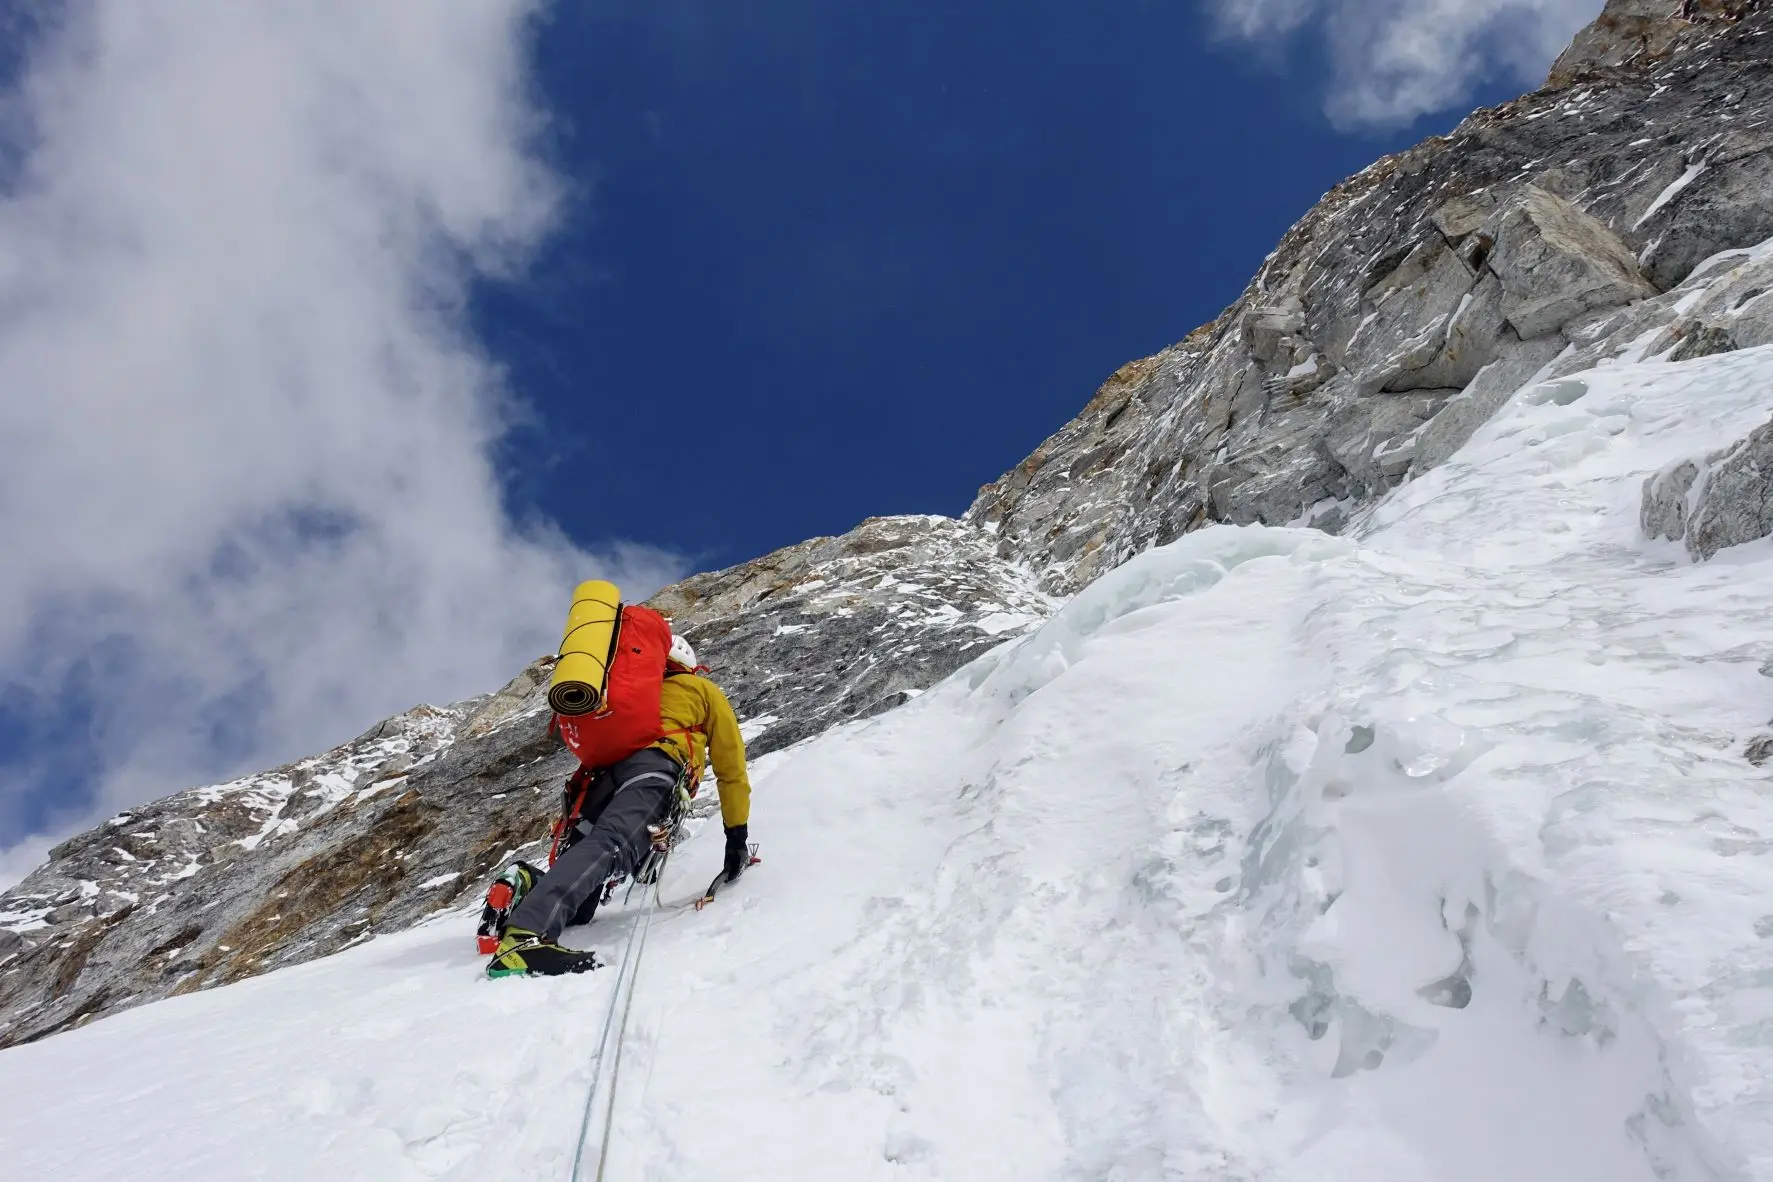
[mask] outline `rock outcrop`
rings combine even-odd
[[[1646,480],[1642,495],[1641,522],[1645,535],[1653,539],[1683,542],[1690,557],[1696,561],[1709,559],[1723,549],[1773,536],[1773,422],[1754,431],[1730,447],[1702,458],[1683,461]]]
[[[1773,237],[1773,17],[1755,2],[1615,0],[1560,62],[1551,88],[1470,117],[1450,134],[1381,161],[1334,189],[1288,233],[1234,305],[1173,347],[1118,370],[1077,417],[980,494],[963,518],[886,518],[666,589],[655,600],[718,670],[760,754],[891,707],[1040,620],[1058,600],[1134,554],[1210,522],[1306,523],[1342,531],[1395,484],[1448,459],[1523,384],[1552,399],[1580,386],[1580,371],[1617,360],[1690,359],[1773,342],[1773,256],[1747,249]],[[420,707],[321,757],[137,808],[57,848],[47,865],[0,899],[0,1045],[25,1041],[137,1003],[310,959],[470,900],[500,862],[536,845],[570,760],[545,733],[544,659],[494,695],[446,708]],[[1767,528],[1764,431],[1728,452],[1661,475],[1645,498],[1645,528],[1705,554]]]

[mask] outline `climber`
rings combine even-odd
[[[566,816],[569,842],[553,864],[514,905],[501,941],[487,968],[488,976],[549,975],[584,972],[601,966],[592,952],[563,947],[557,942],[565,926],[590,919],[603,884],[614,875],[634,874],[651,843],[660,839],[676,804],[678,779],[686,774],[692,796],[706,761],[716,774],[725,833],[724,879],[735,880],[749,863],[748,826],[750,792],[743,741],[734,711],[719,687],[707,677],[687,639],[673,635],[659,700],[660,738],[650,746],[607,767],[584,770],[577,809],[570,806]]]

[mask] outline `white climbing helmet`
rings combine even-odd
[[[684,636],[674,633],[667,660],[692,670],[698,668],[698,661],[693,647]]]

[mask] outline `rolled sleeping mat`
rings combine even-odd
[[[575,590],[548,695],[549,706],[559,715],[576,716],[594,713],[603,708],[608,688],[609,665],[614,651],[621,610],[620,593],[615,584],[594,580],[583,583]]]

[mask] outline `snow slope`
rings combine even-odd
[[[1642,477],[1746,434],[1773,409],[1773,348],[1682,363],[1618,365],[1523,392],[1449,464],[1393,494],[1353,541],[1302,530],[1211,528],[1136,559],[1090,586],[1036,634],[1001,648],[904,708],[762,760],[755,799],[766,864],[705,913],[671,906],[652,923],[616,1091],[608,1179],[1244,1180],[1270,1182],[1619,1182],[1773,1178],[1773,801],[1740,750],[1773,711],[1773,542],[1740,547],[1701,567],[1637,536]],[[566,1178],[613,972],[564,981],[482,981],[463,913],[316,962],[143,1008],[0,1055],[0,1134],[10,1172],[63,1179]],[[719,859],[717,830],[686,845],[663,888],[669,906],[693,896]],[[619,953],[633,914],[607,916],[578,938]]]

